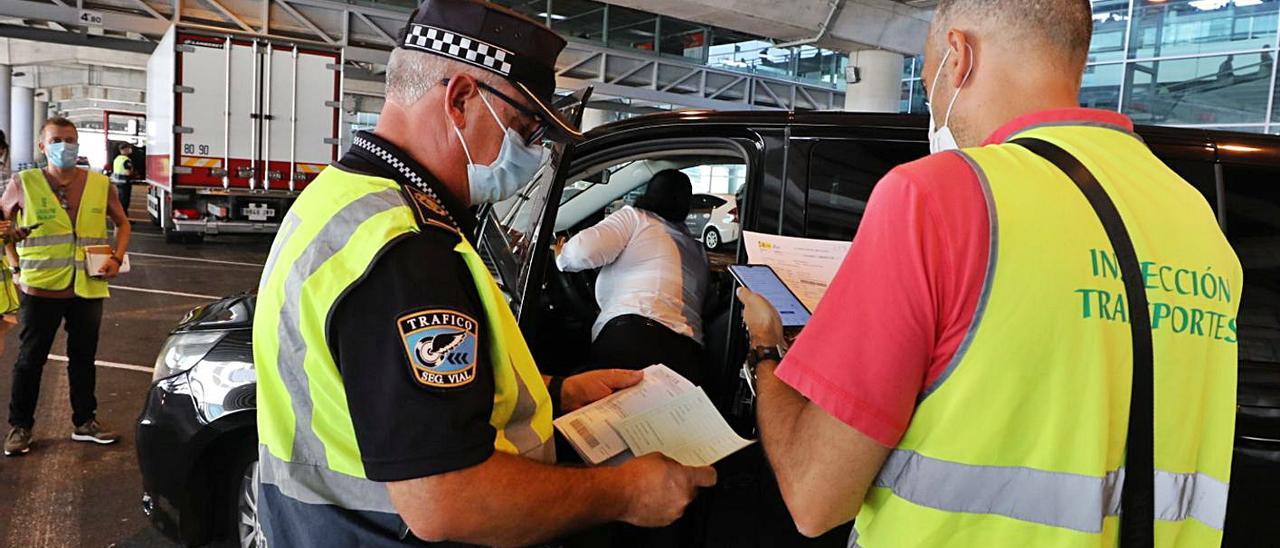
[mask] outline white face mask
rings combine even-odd
[[[933,107],[935,99],[934,93],[944,67],[952,51],[949,47],[940,64],[928,94],[930,118],[928,133],[931,153],[937,153],[950,150],[960,149],[951,130],[948,125],[952,110],[960,93],[972,72],[972,61],[960,86],[956,90],[949,105],[941,128],[937,128]],[[967,45],[968,49],[972,53],[972,47]]]
[[[467,170],[471,205],[501,202],[513,196],[535,177],[544,160],[547,149],[543,146],[525,144],[523,139],[515,130],[508,128],[503,124],[486,98],[480,92],[480,97],[500,128],[504,129],[504,138],[497,156],[490,165],[479,165],[474,163],[462,134],[456,125],[452,126],[462,145],[468,161]]]

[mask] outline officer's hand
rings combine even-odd
[[[629,502],[622,520],[631,524],[644,527],[659,527],[668,525],[680,517],[689,503],[696,497],[698,488],[713,486],[716,482],[716,470],[711,467],[691,467],[685,466],[659,453],[651,453],[626,462],[619,469],[626,472],[630,481],[628,487]]]
[[[783,329],[780,316],[772,304],[759,295],[745,288],[739,288],[737,294],[738,298],[743,304],[742,318],[748,330],[753,347],[780,345],[784,343]]]
[[[643,373],[639,371],[616,369],[591,371],[566,378],[562,384],[561,393],[561,413],[567,413],[599,400],[617,391],[635,385],[643,379]]]

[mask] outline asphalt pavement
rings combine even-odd
[[[132,271],[111,282],[111,298],[106,302],[98,354],[97,391],[99,419],[123,437],[115,445],[103,446],[72,441],[65,356],[65,333],[60,334],[44,371],[31,452],[23,457],[0,458],[0,546],[27,547],[176,547],[152,528],[141,511],[141,480],[137,465],[133,431],[151,381],[150,372],[160,347],[174,325],[191,307],[255,287],[270,246],[270,237],[216,237],[199,244],[169,244],[147,217],[145,185],[135,186],[130,212],[135,235],[129,249]],[[13,364],[17,354],[17,327],[3,334],[3,350],[0,354],[0,397],[6,418]]]

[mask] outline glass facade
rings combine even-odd
[[[1088,66],[1084,75],[1080,101],[1083,106],[1117,110],[1131,116],[1136,123],[1280,133],[1280,103],[1275,102],[1276,86],[1277,28],[1280,24],[1280,0],[1092,0],[1095,25]],[[903,75],[903,112],[923,112],[923,102],[916,99],[919,90],[918,58],[906,60]]]
[[[772,47],[774,43],[766,38],[590,0],[495,0],[500,4],[542,21],[566,37],[619,49],[638,51],[715,67],[812,83],[827,84],[835,88],[844,87],[847,56],[834,51],[805,46],[781,49]]]

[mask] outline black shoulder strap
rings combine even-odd
[[[1124,479],[1122,484],[1120,544],[1127,548],[1154,546],[1154,458],[1153,347],[1150,314],[1140,265],[1128,231],[1114,203],[1095,177],[1078,159],[1057,145],[1036,138],[1020,138],[1010,142],[1026,148],[1058,167],[1076,184],[1087,199],[1104,227],[1118,261],[1125,288],[1132,336],[1133,370]]]
[[[410,184],[401,184],[401,192],[413,213],[418,224],[424,231],[430,228],[441,229],[461,235],[461,230],[456,224],[446,209],[435,196]]]

